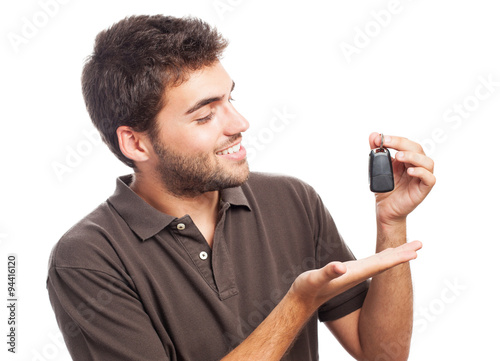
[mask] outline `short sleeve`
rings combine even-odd
[[[104,272],[79,268],[51,267],[48,274],[47,287],[51,303],[55,313],[59,327],[63,334],[65,342],[73,360],[86,360],[131,361],[148,360],[167,361],[169,358],[151,322],[135,292],[122,281]]]
[[[316,222],[315,226],[316,252],[316,258],[318,269],[333,261],[338,261],[343,262],[356,259],[351,251],[339,233],[333,219],[320,198],[316,193],[315,206],[315,210]],[[321,306],[318,311],[318,317],[321,322],[329,321],[338,319],[358,309],[362,306],[368,290],[369,282],[367,281],[361,283],[333,298]]]

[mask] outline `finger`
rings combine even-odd
[[[328,265],[328,267],[333,277],[337,277],[342,275],[346,273],[347,269],[346,265],[342,263],[338,262],[333,262]]]
[[[323,267],[317,270],[313,270],[313,275],[312,282],[316,284],[325,284],[338,277],[346,273],[347,269],[346,265],[340,262],[331,262]]]
[[[417,178],[421,180],[421,184],[426,188],[429,188],[425,190],[427,191],[431,191],[429,190],[434,186],[436,182],[436,178],[431,172],[426,169],[422,167],[411,167],[407,169],[407,172],[409,176]]]
[[[369,139],[370,149],[373,149],[379,147],[380,145],[381,134],[376,132],[372,132],[369,136]]]
[[[403,137],[393,136],[384,136],[384,146],[390,148],[402,151],[410,151],[421,154],[425,154],[421,145],[415,142]]]
[[[401,264],[417,258],[417,251],[422,248],[422,243],[419,241],[412,241],[414,242],[407,243],[395,248],[389,248],[376,254],[361,260],[359,265],[363,267],[364,271],[369,273],[369,278],[384,271]]]
[[[408,243],[407,243],[400,246],[392,250],[392,253],[396,255],[396,257],[399,257],[399,262],[402,263],[415,259],[417,256],[417,251],[421,249],[423,244],[419,241],[413,241]]]
[[[394,156],[397,160],[406,164],[410,164],[418,167],[422,167],[428,170],[432,173],[434,170],[434,162],[431,158],[419,153],[416,153],[408,151],[400,151]]]
[[[420,250],[423,246],[422,242],[417,240],[410,242],[404,244],[400,246],[402,250],[411,250],[416,251]]]
[[[384,141],[383,146],[389,148],[405,151],[410,151],[422,154],[425,154],[422,147],[417,143],[410,140],[406,138],[402,137],[387,135],[384,134]],[[370,145],[371,149],[375,148],[380,147],[381,141],[381,134],[377,133],[371,133],[369,137]]]

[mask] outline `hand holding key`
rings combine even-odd
[[[402,137],[392,136],[384,136],[383,147],[394,149],[398,151],[392,161],[392,166],[394,177],[394,190],[386,193],[376,193],[377,211],[378,218],[382,223],[389,224],[403,219],[421,203],[434,186],[436,179],[433,174],[434,164],[431,158],[427,157],[419,144]],[[382,147],[382,136],[378,133],[372,133],[369,137],[370,148],[374,149]]]

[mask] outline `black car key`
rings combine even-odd
[[[375,193],[383,193],[392,191],[394,188],[394,180],[391,156],[389,150],[383,146],[384,137],[382,133],[381,138],[381,144],[379,148],[371,150],[369,157],[369,178],[370,190]]]

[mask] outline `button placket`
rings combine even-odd
[[[226,219],[226,213],[230,207],[229,203],[226,203],[222,206],[220,219],[216,227],[214,238],[213,255],[212,264],[215,284],[216,283],[219,293],[219,297],[222,301],[238,294],[238,290],[235,282],[234,267],[226,243],[224,232],[224,226]]]
[[[212,251],[201,233],[189,216],[187,216],[177,219],[177,223],[172,224],[173,233],[175,237],[182,245],[201,275],[212,289],[217,292],[217,288],[213,274],[211,256]]]

